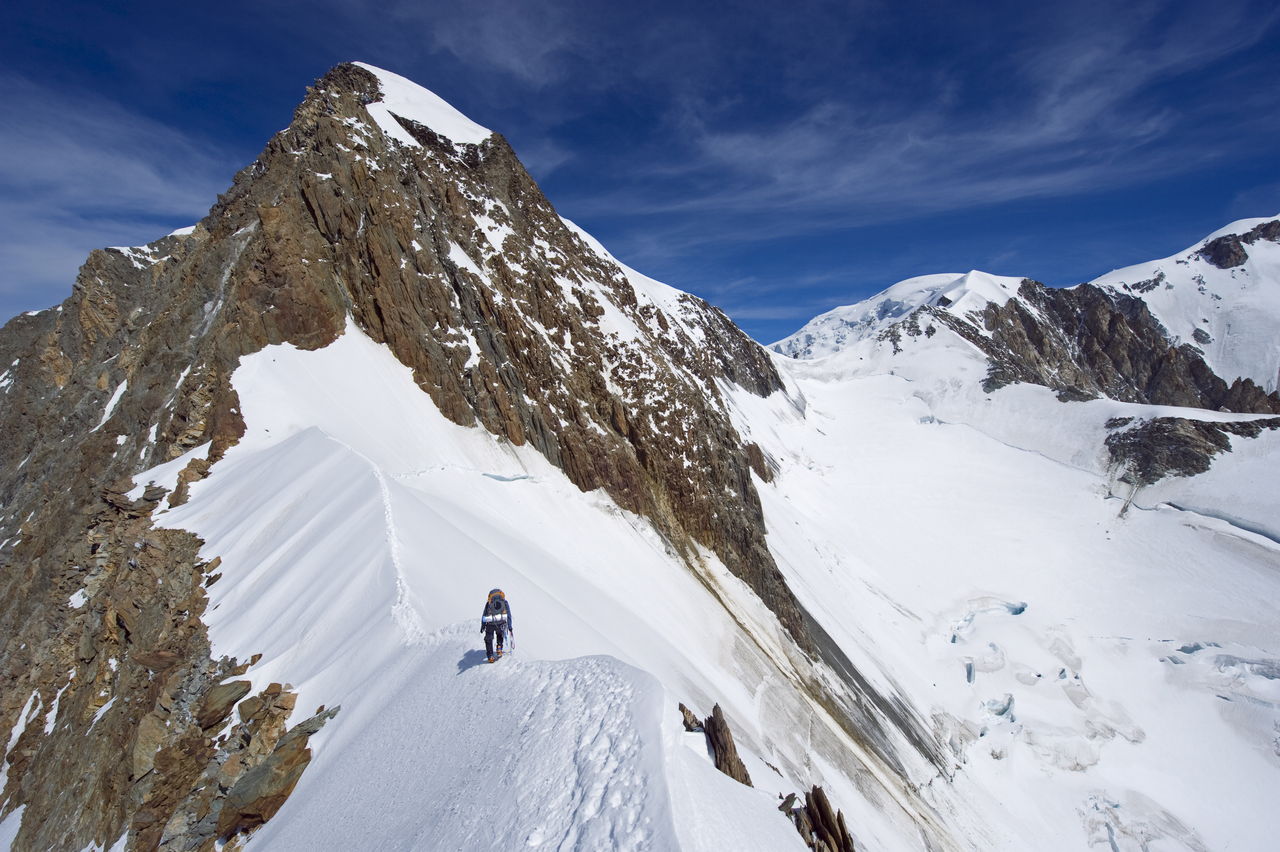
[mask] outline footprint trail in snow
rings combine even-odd
[[[445,628],[380,675],[399,682],[372,720],[349,718],[316,748],[315,765],[305,775],[285,814],[264,826],[254,845],[272,849],[362,848],[373,824],[392,849],[599,849],[640,850],[678,848],[663,767],[661,688],[650,676],[611,657],[595,656],[559,661],[527,660],[516,654],[489,666],[478,651],[470,622]]]

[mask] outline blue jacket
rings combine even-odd
[[[509,602],[504,598],[496,598],[486,602],[482,611],[482,620],[481,625],[482,629],[492,628],[496,630],[502,630],[513,631],[513,622]],[[491,604],[501,605],[495,608]]]

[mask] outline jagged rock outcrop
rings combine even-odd
[[[682,715],[682,723],[686,732],[703,732],[703,727],[702,723],[692,711],[681,702],[678,707]]]
[[[1208,241],[1199,252],[1200,256],[1209,263],[1221,269],[1229,269],[1243,265],[1248,260],[1248,253],[1244,246],[1253,244],[1260,240],[1280,242],[1280,220],[1273,220],[1256,226],[1243,234],[1231,234]]]
[[[621,506],[648,518],[696,572],[709,551],[755,591],[803,652],[829,663],[845,684],[806,683],[849,733],[891,765],[884,730],[899,726],[927,759],[943,760],[918,718],[871,687],[796,601],[769,553],[752,473],[768,480],[771,461],[736,434],[722,392],[729,383],[763,396],[783,389],[769,357],[717,310],[697,298],[638,280],[557,215],[500,135],[458,144],[410,117],[369,110],[383,98],[378,75],[344,63],[319,80],[283,129],[196,226],[143,247],[94,251],[83,265],[70,298],[56,308],[10,320],[0,335],[0,735],[26,725],[11,752],[2,808],[26,807],[18,849],[108,846],[127,830],[129,849],[206,848],[268,820],[292,790],[309,759],[304,740],[333,710],[287,729],[292,703],[287,688],[242,695],[247,663],[212,659],[201,615],[217,561],[201,562],[195,537],[152,527],[151,512],[185,501],[189,484],[204,477],[246,430],[230,378],[242,356],[274,343],[323,348],[354,322],[395,354],[448,418],[536,448],[583,490],[602,488]],[[130,498],[132,476],[190,453],[173,494],[154,488]]]
[[[1122,401],[1243,413],[1280,414],[1280,393],[1267,393],[1248,378],[1236,378],[1230,385],[1212,371],[1195,346],[1173,342],[1142,299],[1111,289],[1086,284],[1067,289],[1055,289],[1024,279],[1014,299],[986,303],[982,309],[959,317],[944,306],[925,305],[879,334],[898,350],[903,337],[930,336],[940,326],[952,330],[987,356],[989,367],[982,388],[988,392],[1019,381],[1052,388],[1063,402],[1093,399],[1102,396]],[[1223,423],[1177,418],[1155,418],[1111,433],[1105,441],[1111,468],[1121,480],[1142,487],[1167,476],[1189,476],[1208,470],[1215,454],[1230,450],[1229,434],[1255,438],[1272,420],[1243,423]]]
[[[304,741],[331,713],[288,729],[295,696],[277,683],[252,698],[250,681],[233,679],[251,666],[234,660],[212,661],[202,617],[207,601],[204,590],[217,563],[198,559],[199,540],[186,533],[152,527],[151,514],[165,494],[149,488],[136,502],[109,488],[68,540],[53,540],[36,517],[22,530],[53,550],[34,555],[35,572],[14,561],[6,569],[4,665],[0,693],[0,721],[11,734],[3,793],[7,810],[25,804],[24,818],[14,849],[79,849],[94,843],[105,849],[126,831],[133,849],[208,849],[216,841],[216,816],[224,812],[228,787],[239,775],[270,760],[274,743],[289,734]],[[239,722],[227,720],[239,701]]]
[[[819,852],[855,852],[853,837],[846,824],[842,811],[833,808],[822,787],[814,786],[806,793],[803,805],[798,804],[798,796],[794,793],[788,795],[779,806],[779,810],[789,817],[808,847]]]
[[[753,786],[749,773],[738,754],[731,730],[718,703],[713,706],[712,712],[703,722],[701,727],[705,734],[716,768],[726,775],[747,786]]]
[[[789,818],[808,847],[823,852],[854,852],[853,837],[845,822],[843,812],[833,808],[822,787],[815,785],[805,795],[803,805],[795,792],[783,797],[778,809]],[[730,727],[718,703],[714,705],[711,715],[702,721],[681,702],[678,706],[686,732],[701,732],[705,734],[708,747],[716,768],[726,775],[747,786],[753,786],[748,772],[737,753]]]
[[[1118,422],[1117,430],[1110,433],[1105,442],[1112,465],[1121,480],[1136,486],[1150,485],[1168,476],[1192,476],[1209,470],[1214,456],[1231,448],[1230,435],[1255,438],[1265,430],[1280,429],[1280,418],[1269,418],[1240,422],[1214,422],[1175,417],[1161,417],[1141,421],[1133,425]]]
[[[1018,381],[1039,384],[1056,390],[1062,400],[1087,399],[1102,396],[1124,401],[1253,413],[1280,413],[1280,394],[1267,394],[1249,379],[1238,379],[1229,385],[1206,365],[1199,352],[1189,345],[1174,345],[1141,299],[1088,285],[1058,290],[1027,279],[1018,290],[1018,297],[1001,305],[989,303],[973,323],[929,306],[921,311],[960,334],[990,358],[990,369],[983,387],[989,391]],[[917,334],[923,317],[915,317],[902,333]]]

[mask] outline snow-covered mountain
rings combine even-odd
[[[1174,348],[1185,346],[1204,361],[1208,368],[1229,385],[1239,378],[1248,378],[1268,394],[1276,390],[1280,369],[1280,341],[1273,332],[1280,322],[1280,217],[1239,220],[1170,257],[1116,270],[1081,286],[1048,292],[1049,301],[1070,299],[1071,292],[1101,290],[1122,306],[1136,297],[1159,325],[1159,331]],[[964,274],[928,275],[907,279],[855,305],[838,307],[811,320],[801,330],[770,347],[793,358],[820,358],[891,328],[920,308],[943,309],[951,317],[968,320],[985,334],[990,332],[986,306],[1004,307],[1019,292],[1025,279],[995,276],[975,271]],[[1045,301],[1046,293],[1033,291],[1020,300],[1024,305]]]
[[[1280,437],[1280,400],[1249,381],[1225,381],[1124,288],[1060,291],[980,273],[917,278],[812,323],[784,357],[768,355],[711,306],[629,269],[551,207],[503,140],[407,80],[366,65],[340,65],[315,84],[293,118],[199,224],[144,247],[95,251],[63,305],[9,322],[0,339],[0,572],[2,794],[0,840],[16,849],[431,848],[802,849],[818,835],[861,849],[1265,848],[1278,826],[1267,796],[1277,777],[1280,506],[1270,479]],[[686,731],[679,703],[704,716],[720,704],[753,787],[716,771],[703,733]],[[516,625],[514,655],[484,664],[476,610],[494,585],[508,592]],[[817,786],[841,813],[778,807],[779,796]]]
[[[1093,280],[1093,284],[1140,296],[1174,339],[1200,349],[1207,364],[1228,382],[1239,376],[1250,378],[1268,392],[1276,390],[1280,381],[1280,340],[1275,333],[1280,317],[1280,218],[1238,220],[1183,251],[1164,259],[1119,269]]]
[[[107,846],[186,848],[239,838],[273,818],[296,784],[344,784],[342,770],[310,772],[312,745],[372,723],[391,695],[368,684],[380,662],[431,653],[438,637],[471,622],[486,589],[504,583],[520,611],[522,650],[535,660],[608,653],[657,674],[637,701],[669,713],[638,712],[635,733],[645,745],[613,772],[650,778],[626,807],[528,774],[526,814],[560,814],[545,843],[568,844],[596,817],[618,844],[661,849],[675,831],[692,848],[781,832],[794,845],[801,837],[774,809],[774,795],[826,782],[835,805],[863,810],[858,836],[936,834],[928,807],[901,777],[928,778],[944,760],[942,748],[885,679],[861,670],[796,599],[769,549],[756,483],[772,477],[767,458],[733,427],[729,394],[776,395],[783,385],[768,355],[707,303],[625,269],[553,209],[504,142],[404,79],[364,65],[340,65],[315,84],[293,118],[200,223],[145,247],[95,251],[63,306],[10,321],[0,338],[4,364],[1,553],[5,558],[6,659],[20,674],[3,693],[9,738],[6,804],[19,848]],[[720,704],[766,793],[742,793],[665,750],[679,701],[704,714]],[[431,800],[407,819],[437,829],[440,846],[472,846],[463,826],[435,817],[447,803]],[[328,820],[273,820],[273,831],[338,832],[332,809]],[[524,727],[493,742],[515,755],[537,750]],[[392,824],[385,799],[359,821],[365,832]],[[509,701],[529,703],[542,680],[516,679]],[[450,796],[483,800],[482,776]],[[573,680],[547,706],[582,700]],[[316,750],[317,767],[344,759],[338,747]],[[672,783],[702,790],[668,806]],[[395,833],[369,837],[372,845],[407,842]],[[771,817],[764,835],[751,828],[759,812]],[[429,493],[463,471],[459,488]],[[750,815],[730,804],[755,795]],[[605,696],[625,673],[599,682]]]
[[[831,596],[860,608],[852,622],[876,626],[856,643],[883,660],[899,652],[904,691],[961,727],[951,741],[961,763],[954,787],[975,782],[1012,814],[1006,827],[1040,821],[1045,835],[1026,834],[1005,848],[1266,848],[1277,824],[1265,801],[1280,768],[1280,695],[1276,689],[1280,493],[1273,484],[1280,443],[1274,396],[1211,376],[1199,353],[1166,336],[1171,298],[1148,307],[1124,289],[1090,285],[1054,292],[1032,282],[975,273],[911,278],[864,302],[824,314],[773,347],[800,360],[778,362],[793,394],[807,400],[805,420],[783,430],[753,402],[750,434],[772,457],[797,460],[763,491],[770,530],[803,522],[808,538],[783,570],[822,554],[859,586]],[[1189,256],[1228,233],[1249,233],[1249,258],[1275,251],[1273,225],[1252,219],[1206,239]],[[1259,261],[1238,293],[1249,303],[1280,285]],[[1230,292],[1210,301],[1236,316]],[[1222,352],[1233,352],[1233,327],[1225,327]]]
[[[831,355],[864,339],[874,337],[892,328],[921,307],[936,307],[962,318],[973,312],[981,313],[990,303],[1001,307],[1017,293],[1023,279],[991,275],[975,270],[964,274],[936,274],[914,277],[895,284],[873,297],[850,306],[838,307],[811,320],[798,332],[772,345],[773,350],[792,358],[811,359]]]

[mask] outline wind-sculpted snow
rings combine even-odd
[[[449,127],[458,116],[391,75],[345,63],[319,79],[293,117],[198,225],[141,249],[94,252],[64,306],[10,322],[0,340],[5,359],[0,556],[28,569],[6,577],[7,660],[26,674],[0,697],[8,728],[33,688],[51,703],[76,665],[73,712],[110,705],[115,741],[92,734],[96,750],[137,742],[135,760],[94,776],[70,758],[34,763],[19,792],[34,843],[56,846],[62,829],[45,819],[63,800],[30,789],[64,789],[66,774],[81,778],[76,842],[159,837],[175,809],[206,815],[180,843],[253,827],[269,816],[243,792],[225,825],[205,805],[224,799],[231,782],[214,778],[230,747],[193,717],[228,671],[260,688],[275,725],[294,701],[354,712],[370,694],[355,687],[373,666],[430,631],[470,616],[477,595],[496,583],[519,590],[525,628],[548,656],[606,653],[640,665],[701,714],[720,703],[745,753],[769,758],[750,767],[752,778],[774,778],[788,792],[823,783],[860,837],[908,847],[947,845],[946,832],[915,789],[946,760],[926,721],[892,691],[881,692],[800,606],[772,560],[752,471],[767,479],[769,460],[732,428],[725,401],[734,388],[765,396],[781,386],[769,356],[711,305],[628,270],[558,215],[499,135]],[[94,648],[127,644],[131,613],[140,607],[191,647],[125,655],[131,693],[97,687],[106,661]],[[756,805],[706,779],[689,783],[693,824],[746,824]],[[294,736],[274,790],[243,785],[278,806],[310,755]],[[81,577],[86,564],[129,580],[120,601]],[[203,536],[202,562],[194,535],[146,536],[163,501],[171,511],[159,519]],[[28,730],[16,756],[27,761],[46,743]],[[184,581],[131,568],[168,560]],[[207,660],[206,624],[215,655],[239,648],[240,660]],[[175,770],[132,781],[160,757]],[[141,538],[160,541],[137,560],[128,550]],[[254,740],[249,761],[275,752]],[[163,680],[146,675],[177,660]],[[102,512],[118,534],[102,536]],[[170,597],[193,584],[192,600]],[[78,590],[91,600],[69,609]]]
[[[378,77],[381,98],[365,105],[377,122],[381,130],[404,144],[416,146],[422,144],[405,130],[399,119],[417,123],[455,143],[477,145],[484,142],[492,132],[476,124],[432,92],[394,73],[362,63],[352,63]]]
[[[12,320],[0,337],[0,514],[5,685],[7,836],[34,848],[213,844],[270,819],[249,848],[801,849],[776,796],[822,784],[863,849],[1266,848],[1276,834],[1280,537],[1271,471],[1280,398],[1215,375],[1171,319],[1140,300],[1176,278],[1064,290],[980,273],[919,277],[815,322],[789,346],[808,360],[772,359],[711,305],[629,269],[553,209],[503,140],[394,74],[348,63],[329,72],[203,222],[144,247],[94,252],[64,306]],[[1250,300],[1276,241],[1272,222],[1213,236],[1183,260],[1212,266],[1197,297],[1226,303],[1228,279]],[[704,715],[718,702],[757,789],[716,772],[700,734],[683,734],[677,701]],[[519,632],[513,657],[481,665],[477,608],[494,585],[510,595]],[[1183,429],[1213,446],[1187,460],[1188,441],[1150,442]],[[1190,338],[1211,349],[1241,323]]]
[[[476,646],[475,626],[469,621],[445,628],[411,645],[381,670],[368,688],[378,696],[355,713],[350,726],[319,745],[319,757],[285,817],[272,822],[253,843],[272,849],[508,849],[512,848],[666,850],[679,847],[666,778],[662,688],[650,677],[608,656],[542,662],[517,653],[490,667]]]

